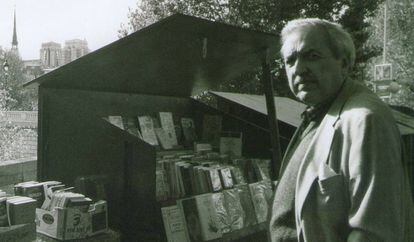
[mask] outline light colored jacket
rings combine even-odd
[[[296,186],[295,201],[296,223],[299,241],[317,242],[354,241],[384,241],[388,242],[405,241],[414,241],[412,234],[413,226],[413,205],[406,172],[403,168],[401,145],[401,137],[390,110],[378,97],[364,86],[348,79],[318,128],[309,147],[299,170]]]

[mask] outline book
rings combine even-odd
[[[221,191],[223,192],[224,198],[226,208],[228,215],[228,227],[229,225],[231,231],[233,231],[241,229],[246,226],[244,224],[245,222],[244,217],[245,219],[245,214],[242,206],[241,203],[238,191],[235,189],[230,189],[226,190]]]
[[[88,211],[90,206],[93,202],[92,199],[91,199],[87,197],[70,197],[68,200],[66,207],[69,208],[73,208],[77,209],[81,212],[86,212]]]
[[[182,209],[186,223],[187,233],[189,238],[191,242],[206,241],[216,239],[222,237],[222,234],[218,225],[217,219],[217,215],[212,201],[212,197],[210,193],[199,195],[184,199],[178,200],[179,207]]]
[[[233,180],[230,168],[228,167],[224,167],[219,169],[219,173],[222,186],[224,189],[228,189],[233,187]]]
[[[81,198],[86,197],[82,194],[76,193],[73,192],[60,191],[53,193],[51,200],[50,207],[50,209],[51,211],[58,207],[61,208],[66,208],[69,202],[72,198]]]
[[[10,226],[9,225],[8,219],[7,206],[7,201],[6,203],[7,198],[4,196],[2,197],[0,197],[0,227]]]
[[[39,208],[42,206],[45,199],[45,197],[44,188],[42,183],[29,183],[27,184],[23,184],[21,187],[21,195],[24,196],[26,196],[35,199],[37,203],[37,207]]]
[[[234,159],[233,162],[233,164],[241,170],[244,177],[247,183],[254,183],[260,180],[259,179],[257,176],[257,173],[256,173],[251,159]]]
[[[234,167],[233,165],[230,169],[234,184],[242,184],[246,183],[246,180],[243,174],[243,173],[239,167]]]
[[[244,212],[244,227],[248,227],[257,224],[257,219],[255,210],[250,192],[248,184],[237,184],[239,185],[235,185],[235,190],[238,194],[240,199],[240,203],[242,208]]]
[[[256,176],[258,179],[259,180],[270,180],[271,178],[270,172],[271,168],[270,169],[271,163],[271,161],[270,160],[260,159],[253,159],[252,162],[253,167],[256,174]]]
[[[206,169],[205,170],[207,177],[209,186],[209,190],[212,192],[217,192],[222,190],[222,187],[220,179],[219,172],[217,168],[209,167],[210,168]]]
[[[0,190],[0,199],[2,197],[6,197],[7,195],[8,194],[4,191]]]
[[[197,193],[195,194],[201,194],[210,192],[210,190],[207,177],[205,172],[204,171],[205,167],[198,165],[199,166],[194,166],[193,168],[195,176],[196,188]]]
[[[271,201],[272,192],[271,185],[270,181],[265,180],[263,181],[258,182],[250,184],[249,183],[249,187],[253,203],[254,209],[256,213],[256,217],[259,224],[266,221],[268,214],[268,209],[270,205]]]
[[[131,134],[141,139],[142,139],[142,136],[140,131],[139,130],[138,125],[138,121],[136,117],[122,117],[123,125],[126,131]]]
[[[220,136],[222,129],[222,117],[218,115],[204,115],[203,118],[203,122],[202,139],[204,142],[211,143],[213,147],[218,147],[219,145]]]
[[[16,196],[20,196],[22,195],[22,191],[23,191],[22,187],[27,184],[36,184],[40,182],[34,181],[26,181],[28,182],[23,182],[15,184],[14,187],[14,193]]]
[[[35,213],[37,205],[37,201],[36,200],[29,197],[18,196],[14,196],[7,199],[7,207],[8,213],[9,225],[15,225],[29,223],[33,223],[35,220]]]
[[[220,153],[229,155],[231,157],[241,157],[242,155],[242,135],[241,133],[227,132],[222,132],[220,139]]]
[[[184,218],[182,214],[177,205],[173,205],[173,206],[166,207],[162,207],[161,209],[164,226],[168,242],[186,242],[190,240],[187,236],[184,220]]]
[[[201,223],[201,231],[202,237],[204,241],[215,239],[222,237],[222,234],[218,226],[217,217],[212,201],[212,198],[210,193],[206,193],[208,194],[196,195],[197,206],[199,210],[200,217]]]
[[[227,233],[231,231],[231,227],[229,221],[229,216],[225,203],[224,194],[220,192],[216,192],[218,193],[213,193],[211,194],[212,198],[212,203],[214,208],[217,215],[217,224],[219,228],[221,233]]]
[[[212,151],[212,145],[209,143],[203,143],[195,142],[194,145],[194,151],[197,153],[207,153]]]
[[[108,116],[108,121],[113,125],[119,128],[123,129],[125,128],[123,123],[122,118],[121,116]]]
[[[176,132],[173,120],[173,117],[171,112],[159,112],[159,114],[161,126],[165,132],[167,137],[170,141],[173,147],[178,145]]]
[[[60,185],[56,185],[48,187],[49,186],[44,186],[47,187],[45,193],[45,200],[42,205],[41,208],[45,210],[50,210],[50,207],[51,199],[53,195],[57,190],[61,190],[65,188],[65,185],[61,184]]]
[[[182,117],[181,120],[182,129],[186,145],[188,146],[192,146],[194,141],[196,140],[195,126],[193,120],[194,119]]]
[[[163,128],[155,128],[154,130],[159,144],[160,144],[163,149],[172,149],[174,144],[173,145],[173,141],[168,136],[168,135]]]
[[[168,184],[165,170],[156,170],[156,199],[157,201],[161,201],[166,200],[169,196],[169,188]]]
[[[201,230],[201,224],[199,212],[197,206],[196,198],[195,197],[191,197],[189,198],[188,198],[177,200],[177,204],[182,212],[183,219],[184,218],[186,230],[186,234],[190,242],[198,242],[204,240],[202,239]]]
[[[143,140],[152,145],[157,146],[158,144],[157,138],[155,133],[153,119],[149,116],[139,116],[138,118],[142,136],[143,138]]]

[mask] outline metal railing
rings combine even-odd
[[[38,115],[37,111],[0,111],[0,126],[12,126],[31,127],[37,127]]]

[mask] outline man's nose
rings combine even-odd
[[[297,58],[297,59],[294,66],[294,70],[296,75],[301,75],[307,72],[308,71],[308,67],[306,61],[301,58]]]

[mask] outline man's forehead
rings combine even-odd
[[[297,53],[305,52],[313,50],[320,51],[324,51],[328,48],[326,38],[326,32],[319,27],[313,26],[308,26],[304,27],[300,27],[294,30],[287,35],[283,45],[281,49],[281,52],[284,57]]]

